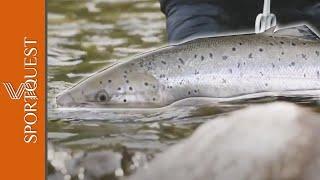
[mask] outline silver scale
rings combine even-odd
[[[256,17],[255,28],[255,32],[258,33],[262,33],[269,29],[270,28],[276,26],[277,22],[276,17],[273,13],[272,15],[270,8],[271,4],[271,0],[264,0],[264,4],[263,13],[261,13]]]

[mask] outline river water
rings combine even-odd
[[[254,103],[264,103],[277,100],[288,100],[312,107],[320,114],[319,101],[312,98],[295,97],[287,98],[280,97],[276,98],[272,97],[245,99],[221,103],[206,102],[187,104],[152,110],[127,111],[119,110],[73,108],[56,108],[55,96],[82,78],[86,77],[99,68],[109,65],[126,57],[164,45],[166,41],[164,15],[160,12],[158,1],[152,0],[48,0],[48,88],[49,92],[48,103],[48,175],[49,179],[118,179],[134,172],[137,168],[141,168],[158,153],[189,136],[202,123]]]

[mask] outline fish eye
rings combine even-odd
[[[106,91],[102,90],[104,91],[99,91],[96,96],[96,101],[101,103],[105,103],[109,101],[110,98]]]

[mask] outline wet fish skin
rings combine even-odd
[[[57,104],[64,106],[92,106],[115,107],[161,107],[189,97],[201,97],[224,98],[263,92],[280,92],[287,91],[320,90],[320,42],[317,37],[301,36],[303,37],[285,35],[295,30],[312,36],[311,30],[302,27],[279,31],[279,34],[275,33],[253,34],[205,38],[201,38],[177,45],[170,46],[136,56],[125,62],[102,70],[68,90],[57,98]]]

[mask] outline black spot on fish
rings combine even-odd
[[[261,48],[258,49],[260,50],[258,51],[263,52],[263,49]]]
[[[162,64],[166,64],[166,62],[165,61],[161,61]]]
[[[126,80],[126,83],[129,83],[129,80]]]
[[[292,43],[292,46],[296,46],[296,44],[294,43]]]
[[[113,80],[108,80],[109,83],[113,82],[111,81]]]
[[[144,85],[147,86],[148,86],[148,82],[145,82]]]
[[[197,75],[199,74],[199,71],[197,70],[195,70],[194,74]]]
[[[135,64],[136,63],[131,63],[131,66],[134,66]]]
[[[274,44],[272,43],[268,43],[272,46],[274,46]]]
[[[154,90],[156,87],[154,84],[153,86]]]
[[[232,51],[236,51],[236,48],[234,47],[233,46]]]
[[[244,44],[240,42],[239,44],[240,46]]]
[[[302,58],[306,60],[307,60],[307,58],[306,54],[302,54]]]
[[[320,52],[319,51],[315,51],[316,55],[319,56],[320,54]]]
[[[179,64],[178,66],[179,70],[181,67]]]
[[[141,60],[139,63],[140,67],[143,67],[143,62]]]
[[[201,61],[205,60],[204,59],[204,56],[201,56]]]
[[[237,67],[240,68],[241,64],[242,63],[238,62]]]
[[[122,76],[126,79],[127,77],[127,75]]]
[[[233,72],[232,69],[229,69],[229,73],[233,74],[231,73]]]
[[[268,85],[268,83],[265,83],[266,88]]]
[[[156,99],[154,96],[152,100],[155,101]]]
[[[128,73],[125,69],[124,73],[127,74]]]
[[[191,93],[192,92],[188,91],[188,95],[191,95]]]
[[[196,55],[195,53],[194,58],[197,58],[197,54]]]
[[[320,71],[317,71],[317,77],[320,78]]]
[[[303,45],[304,45],[308,44],[304,42]]]
[[[160,78],[165,78],[165,76],[166,75],[162,74],[161,73]]]
[[[288,66],[295,66],[295,62],[290,62],[292,63]]]
[[[227,60],[228,58],[228,56],[222,56],[223,61],[224,60]]]
[[[184,60],[181,58],[179,58],[180,63],[184,65]]]
[[[125,99],[122,101],[126,103],[128,101]]]
[[[306,77],[306,74],[304,74],[304,77]]]
[[[194,90],[194,93],[197,93],[197,90]]]
[[[209,53],[209,57],[212,58],[213,58],[213,54],[211,53]]]
[[[129,87],[129,90],[132,91],[134,89],[131,87]]]
[[[282,52],[281,51],[281,55],[284,55],[286,53]]]
[[[252,57],[253,59],[253,54],[251,52],[248,57],[251,59]]]
[[[284,42],[282,41],[279,42],[282,44],[284,44]]]
[[[275,64],[273,63],[272,62],[272,67],[275,68]]]
[[[102,84],[104,82],[100,81],[99,83]]]
[[[118,87],[119,92],[121,89],[121,87]]]

